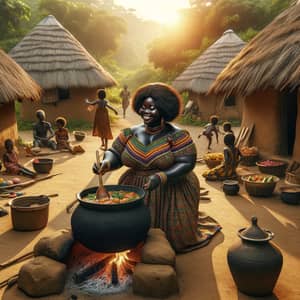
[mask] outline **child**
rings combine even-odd
[[[50,122],[45,121],[45,112],[42,110],[37,110],[36,112],[36,116],[38,120],[38,121],[33,127],[33,136],[34,142],[33,140],[34,147],[48,147],[52,149],[52,150],[56,150],[56,143],[52,140],[50,139],[55,135]],[[50,134],[50,136],[48,136],[48,131]]]
[[[202,174],[206,179],[211,180],[217,180],[234,179],[237,177],[236,173],[236,169],[240,161],[240,153],[239,149],[234,146],[235,140],[235,136],[231,133],[227,133],[224,137],[224,145],[225,143],[224,152],[224,161],[219,165],[212,169],[208,170],[207,170]]]
[[[218,134],[219,130],[217,126],[218,121],[218,117],[214,115],[210,117],[210,123],[206,124],[203,131],[198,137],[199,138],[203,135],[205,135],[208,140],[208,150],[211,150],[211,146],[212,140],[213,132],[215,132],[217,142],[218,144]]]
[[[110,125],[110,121],[108,111],[108,109],[112,110],[117,115],[119,114],[118,113],[116,109],[109,104],[108,100],[106,100],[106,93],[104,89],[100,89],[98,92],[98,99],[94,100],[95,101],[90,101],[86,98],[85,102],[90,105],[97,105],[97,109],[95,115],[92,135],[95,136],[99,136],[101,139],[101,148],[105,151],[107,150],[108,144],[108,139],[113,139],[113,138]]]
[[[69,133],[67,128],[65,128],[65,127],[67,123],[66,119],[62,117],[57,117],[55,121],[55,122],[57,129],[55,132],[55,138],[57,145],[57,149],[59,150],[63,149],[67,149],[71,152],[73,152],[73,150],[70,145],[69,140]]]
[[[16,152],[15,150],[14,152],[14,145],[12,140],[10,139],[6,139],[4,143],[6,151],[3,156],[3,162],[5,167],[8,174],[13,174],[17,175],[19,174],[31,177],[33,178],[36,177],[36,173],[26,168],[18,163],[18,156]]]
[[[223,128],[224,134],[230,133],[234,134],[233,129],[232,131],[232,126],[230,122],[227,121],[223,123]]]

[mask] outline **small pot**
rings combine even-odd
[[[234,180],[227,180],[223,181],[223,192],[227,195],[237,195],[240,189],[238,181]]]
[[[31,231],[38,230],[43,228],[47,225],[49,212],[49,197],[42,195],[41,196],[37,196],[19,197],[12,200],[11,205],[11,216],[12,220],[13,228],[18,231]]]
[[[32,163],[33,165],[34,170],[38,173],[49,173],[51,170],[53,166],[53,159],[45,158],[36,158],[38,159],[34,159]]]
[[[282,187],[280,197],[282,201],[288,204],[296,205],[300,204],[300,188],[298,187]]]

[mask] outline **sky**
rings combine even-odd
[[[123,6],[127,8],[132,8],[136,10],[136,14],[140,17],[144,19],[148,19],[160,22],[160,23],[169,24],[176,23],[177,15],[177,10],[181,8],[185,8],[189,7],[189,0],[114,0],[115,4]]]

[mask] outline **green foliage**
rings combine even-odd
[[[190,114],[189,114],[181,116],[177,120],[177,122],[182,125],[200,126],[201,127],[205,126],[207,123],[207,121],[200,120],[192,118]],[[231,119],[227,120],[219,120],[218,124],[222,124],[226,121],[228,121],[231,123],[232,127],[240,127],[241,123],[241,120],[235,119]]]

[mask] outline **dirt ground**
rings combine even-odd
[[[274,232],[275,236],[273,242],[281,249],[284,260],[282,270],[272,296],[262,298],[270,300],[293,300],[300,299],[300,236],[299,232],[300,220],[300,206],[287,205],[280,200],[278,190],[279,183],[273,198],[250,198],[242,186],[238,196],[225,196],[222,191],[222,182],[207,182],[201,177],[201,173],[205,169],[205,165],[198,163],[195,170],[200,180],[201,186],[209,190],[210,200],[203,200],[200,204],[200,209],[216,219],[222,225],[222,231],[216,235],[209,245],[201,249],[182,255],[177,256],[177,271],[180,293],[169,298],[171,300],[238,300],[255,299],[238,292],[231,276],[227,263],[226,255],[229,247],[234,243],[238,241],[237,232],[240,228],[248,226],[252,216],[257,216],[260,226]],[[95,186],[97,181],[91,170],[92,165],[95,159],[95,151],[99,144],[98,138],[91,136],[90,131],[86,138],[81,144],[87,152],[76,156],[66,153],[51,156],[55,159],[52,174],[61,172],[62,174],[48,180],[37,183],[23,190],[28,195],[33,195],[59,193],[59,196],[50,200],[50,208],[49,219],[47,227],[41,231],[27,232],[17,232],[12,229],[10,216],[0,218],[0,264],[28,252],[40,238],[57,230],[70,227],[70,220],[71,214],[66,213],[66,206],[75,199],[75,193],[89,186]],[[134,295],[130,289],[125,293],[96,297],[78,295],[78,299],[129,300],[137,300],[150,299]],[[8,290],[0,289],[0,300],[17,300],[32,299],[24,295],[15,285]],[[196,127],[187,127],[196,143],[199,157],[206,152],[207,142],[204,137],[197,139],[200,129]],[[117,135],[120,129],[139,122],[139,118],[130,112],[126,120],[120,118],[113,128],[113,135]],[[22,264],[18,264],[7,269],[0,271],[0,282],[17,273]],[[105,175],[105,182],[115,184],[124,168]],[[66,290],[63,294],[40,298],[45,300],[70,299],[70,294]],[[218,146],[214,139],[213,151],[222,151],[223,145],[221,136]],[[22,162],[31,167],[30,158],[22,157]],[[30,133],[23,132],[19,134],[26,140],[30,139]],[[1,200],[0,205],[6,204],[7,200]]]

